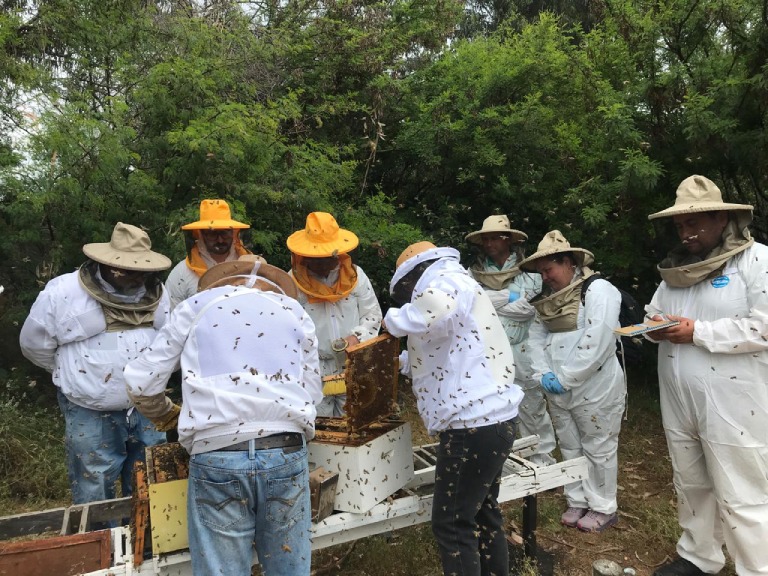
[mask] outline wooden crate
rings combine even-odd
[[[0,542],[0,576],[70,576],[109,568],[111,560],[111,542],[109,529],[93,532],[11,543]]]

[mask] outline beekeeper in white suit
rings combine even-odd
[[[594,274],[590,266],[594,260],[593,254],[586,250],[572,247],[558,230],[546,234],[535,253],[520,263],[520,269],[540,272],[545,288],[540,297],[531,300],[538,314],[530,330],[528,342],[531,352],[534,375],[548,393],[550,412],[563,458],[570,459],[585,455],[588,461],[588,477],[564,487],[568,507],[561,517],[561,524],[588,532],[600,532],[617,522],[618,439],[626,393],[624,376],[616,354],[616,338],[612,330],[619,327],[621,292],[603,278],[592,281],[585,293],[583,306],[581,297],[583,281]]]
[[[385,329],[396,337],[407,337],[407,353],[401,355],[402,371],[411,375],[419,412],[429,433],[440,435],[436,456],[434,493],[431,522],[445,576],[489,576],[509,573],[508,543],[504,534],[504,520],[498,501],[501,473],[514,443],[516,415],[523,393],[514,382],[515,370],[513,353],[488,295],[460,264],[458,251],[423,241],[408,246],[398,258],[390,287],[391,298],[400,306],[390,308],[384,320]]]
[[[469,269],[470,273],[483,287],[493,303],[513,350],[515,361],[515,383],[524,390],[524,398],[519,408],[518,421],[521,436],[537,435],[539,439],[537,452],[528,459],[537,464],[546,465],[556,463],[551,453],[556,447],[555,434],[543,390],[539,381],[533,378],[528,340],[528,333],[535,316],[535,308],[528,302],[542,291],[541,275],[520,270],[518,263],[524,259],[523,243],[529,238],[524,232],[512,228],[508,217],[502,214],[486,217],[481,229],[467,234],[464,239],[482,249]]]
[[[323,400],[316,408],[319,417],[345,417],[346,387],[344,378],[333,378],[344,373],[347,347],[373,338],[378,334],[383,316],[371,282],[361,267],[355,265],[349,253],[358,246],[359,240],[356,234],[340,227],[332,215],[325,212],[312,212],[307,216],[305,228],[295,232],[288,237],[286,244],[291,253],[291,274],[299,291],[297,298],[314,322],[318,344],[321,376],[324,377]]]
[[[747,227],[752,220],[752,206],[724,203],[719,189],[710,179],[695,175],[684,180],[677,189],[675,205],[648,218],[671,218],[682,242],[657,266],[663,280],[646,310],[651,318],[667,317],[681,321],[678,326],[649,334],[649,338],[659,342],[659,373],[662,419],[672,460],[675,488],[678,494],[678,516],[683,533],[677,545],[678,558],[656,570],[655,576],[692,576],[717,572],[724,567],[724,543],[740,575],[768,574],[768,384],[768,246],[754,242]]]

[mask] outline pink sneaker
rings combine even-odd
[[[574,507],[568,507],[566,511],[562,514],[561,519],[561,524],[570,527],[576,527],[579,520],[583,517],[588,513],[588,509],[584,508]]]
[[[618,519],[618,513],[606,514],[590,510],[578,521],[576,525],[579,530],[586,532],[601,532],[607,528],[617,523]]]

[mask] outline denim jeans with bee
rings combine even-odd
[[[515,423],[510,421],[474,428],[441,431],[435,471],[435,481],[432,516],[432,529],[437,541],[444,575],[473,576],[507,575],[509,571],[508,550],[498,498],[502,468],[511,451],[515,436]]]
[[[215,451],[192,455],[190,459],[188,490],[188,534],[194,575],[246,576],[251,574],[254,550],[266,576],[306,576],[310,574],[311,552],[310,534],[311,513],[307,448],[300,447],[234,451]]]

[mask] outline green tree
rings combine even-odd
[[[627,273],[637,254],[631,248],[643,224],[630,217],[635,206],[654,185],[662,169],[643,152],[643,136],[634,125],[634,99],[603,76],[585,46],[607,42],[598,30],[585,35],[584,46],[575,45],[553,16],[542,15],[540,22],[528,26],[518,35],[502,35],[455,44],[445,58],[407,80],[410,108],[404,111],[404,124],[391,153],[399,158],[397,177],[402,191],[417,190],[413,197],[430,217],[448,241],[455,243],[485,216],[495,211],[511,213],[516,225],[531,232],[532,239],[539,237],[547,230],[559,226],[574,242],[593,247],[605,245],[604,262],[612,271]],[[631,72],[625,52],[614,51],[613,63]],[[412,206],[414,202],[403,194],[398,201]],[[603,240],[611,235],[610,248]]]

